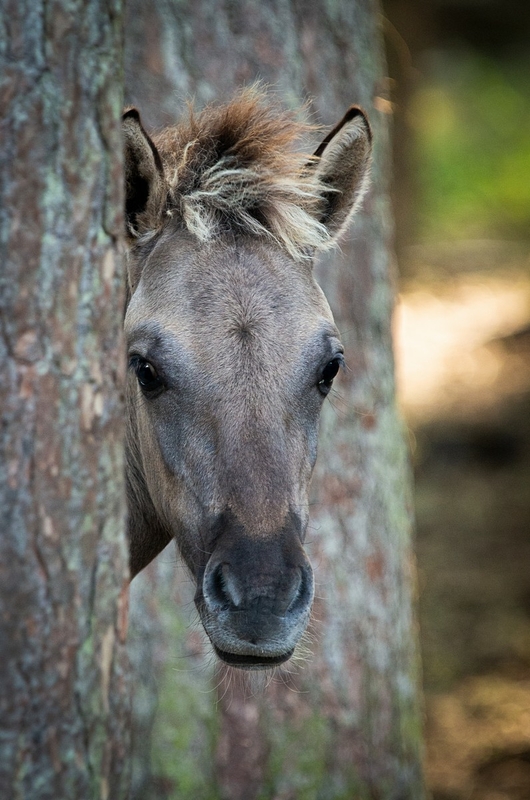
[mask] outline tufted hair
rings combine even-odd
[[[309,257],[315,249],[329,245],[332,240],[327,229],[320,221],[324,193],[330,193],[330,187],[320,182],[314,171],[306,168],[314,159],[296,148],[298,142],[313,126],[298,122],[292,114],[278,108],[261,89],[254,87],[242,90],[228,105],[206,107],[199,115],[190,108],[188,121],[165,129],[152,138],[161,158],[167,191],[165,211],[171,216],[178,216],[189,231],[202,242],[210,241],[224,232],[242,233],[274,239],[296,259]]]

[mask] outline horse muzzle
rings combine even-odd
[[[256,539],[230,529],[220,536],[199,581],[195,601],[204,627],[219,658],[229,665],[244,669],[265,669],[279,665],[290,658],[309,621],[314,592],[313,573],[296,530],[283,530],[279,535]]]

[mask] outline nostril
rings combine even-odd
[[[313,598],[313,575],[311,567],[302,567],[299,573],[297,582],[293,585],[292,598],[287,609],[288,613],[294,613],[304,611],[311,605]]]
[[[288,613],[292,611],[298,600],[302,590],[303,578],[302,569],[297,570],[296,576],[290,589],[289,594],[287,598],[287,609],[286,609]]]
[[[206,572],[203,584],[203,592],[205,600],[209,606],[227,608],[233,606],[237,607],[241,601],[241,597],[229,568],[229,564],[221,563]]]
[[[230,606],[230,599],[225,588],[225,582],[223,576],[223,565],[219,564],[214,570],[209,573],[208,580],[205,585],[205,598],[211,602],[211,604],[219,606]]]

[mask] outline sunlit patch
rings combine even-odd
[[[395,317],[395,335],[398,389],[402,406],[412,420],[423,421],[437,414],[448,412],[457,405],[464,406],[471,412],[494,403],[501,393],[514,393],[530,385],[530,379],[526,371],[517,370],[517,363],[508,363],[509,357],[504,350],[496,345],[496,340],[509,336],[527,325],[530,318],[530,280],[525,273],[500,277],[465,275],[431,285],[427,288],[411,288],[400,295]]]

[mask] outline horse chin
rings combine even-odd
[[[252,655],[231,653],[220,649],[214,644],[214,650],[219,659],[229,666],[240,669],[254,671],[271,669],[284,663],[291,658],[294,652],[294,648],[280,655],[268,657],[263,655]]]

